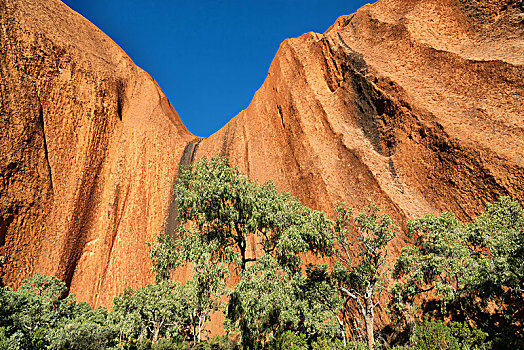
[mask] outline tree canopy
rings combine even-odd
[[[327,255],[333,247],[333,224],[323,212],[319,212],[302,205],[297,199],[286,193],[279,193],[270,181],[260,185],[244,176],[223,157],[209,158],[204,158],[192,167],[181,169],[179,179],[174,191],[178,212],[179,227],[175,233],[161,236],[157,245],[152,245],[152,254],[158,279],[168,278],[172,270],[184,265],[192,266],[193,270],[204,269],[218,280],[225,278],[229,271],[236,271],[238,282],[234,289],[227,291],[229,301],[227,306],[226,321],[229,329],[238,329],[244,346],[254,346],[255,342],[264,341],[268,333],[283,332],[291,328],[309,329],[310,336],[317,336],[323,331],[325,318],[324,309],[298,306],[305,305],[300,286],[303,281],[302,265],[305,254]],[[196,273],[193,278],[203,275]],[[216,289],[218,294],[225,291]]]
[[[0,349],[239,349],[369,349],[394,346],[398,349],[515,349],[524,347],[524,212],[520,203],[507,197],[487,206],[486,211],[469,222],[462,222],[451,213],[429,214],[407,223],[411,238],[398,257],[388,258],[390,243],[399,230],[392,219],[371,202],[356,215],[344,202],[338,206],[333,222],[325,214],[306,207],[291,195],[278,192],[272,183],[259,184],[243,175],[223,157],[202,160],[181,171],[174,193],[178,211],[177,231],[161,234],[157,242],[149,243],[157,282],[137,289],[126,289],[114,299],[111,313],[76,301],[74,295],[68,295],[65,283],[54,277],[37,274],[25,280],[18,290],[0,286]],[[226,335],[210,339],[209,325],[212,314],[222,312]],[[375,313],[377,307],[387,308],[393,330],[376,326]],[[174,282],[175,271],[184,268],[187,280]],[[307,255],[320,257],[321,264],[303,264]]]
[[[298,270],[302,262],[301,253],[324,254],[331,248],[332,242],[331,222],[323,212],[313,210],[303,205],[295,198],[287,193],[279,193],[272,182],[267,182],[261,185],[241,174],[237,168],[231,166],[226,158],[214,157],[210,159],[204,158],[195,165],[181,171],[178,182],[174,190],[180,228],[176,235],[187,236],[186,225],[190,226],[189,232],[197,232],[204,242],[215,247],[211,259],[232,261],[244,272],[248,263],[256,261],[257,257],[266,254],[277,260],[280,265],[293,270]],[[252,241],[257,247],[251,247],[251,251],[255,250],[255,254],[248,252],[248,245]]]
[[[397,281],[392,289],[393,297],[391,305],[394,312],[406,320],[406,314],[413,305],[425,306],[417,302],[417,295],[428,294],[423,300],[433,297],[439,302],[439,313],[443,315],[451,315],[456,319],[467,322],[476,327],[490,331],[496,344],[524,346],[522,327],[524,307],[524,212],[520,204],[508,197],[503,197],[498,202],[488,205],[485,212],[470,222],[462,223],[451,213],[444,213],[439,216],[430,214],[408,223],[409,230],[416,239],[416,244],[406,246],[395,263],[394,277]]]

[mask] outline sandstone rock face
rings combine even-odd
[[[290,191],[314,208],[330,211],[335,200],[344,200],[359,209],[372,199],[400,219],[416,217],[428,212],[453,211],[465,219],[484,209],[484,204],[506,194],[524,200],[524,135],[522,126],[524,121],[524,26],[522,22],[522,6],[514,2],[470,2],[484,4],[473,13],[467,1],[381,0],[339,20],[323,34],[310,33],[283,42],[270,69],[267,79],[249,107],[218,132],[200,144],[196,157],[219,153],[227,155],[246,173],[263,181],[273,179],[282,190]]]
[[[200,144],[195,158],[217,154],[226,155],[248,175],[261,181],[274,180],[279,189],[291,192],[311,207],[332,213],[336,201],[343,200],[359,210],[371,200],[380,205],[401,224],[430,212],[453,211],[465,220],[484,210],[486,202],[496,201],[501,195],[510,195],[524,202],[524,25],[521,20],[522,9],[509,3],[486,3],[482,13],[474,12],[465,4],[454,0],[436,1],[381,0],[339,20],[323,34],[308,33],[298,38],[287,40],[282,44],[270,68],[268,77],[248,108],[237,116],[221,130]],[[392,256],[400,250],[406,237],[401,234],[392,243]],[[378,312],[378,323],[384,325],[388,322],[385,312]]]
[[[153,241],[164,226],[178,164],[186,143],[194,138],[185,128],[163,93],[147,73],[135,66],[129,57],[112,41],[93,25],[59,1],[23,1],[0,0],[0,68],[1,80],[0,177],[0,254],[9,257],[3,281],[16,286],[23,277],[39,272],[55,275],[65,280],[77,297],[93,304],[110,304],[113,296],[127,286],[138,287],[153,281],[146,242]]]
[[[137,287],[153,281],[146,241],[154,241],[156,233],[175,227],[171,194],[179,163],[186,164],[203,156],[226,155],[248,175],[260,181],[273,180],[279,189],[293,193],[309,206],[332,213],[335,200],[343,200],[359,210],[372,199],[400,222],[430,212],[453,211],[465,219],[482,211],[486,203],[508,194],[524,202],[524,5],[521,1],[467,0],[381,0],[339,20],[323,34],[311,33],[284,42],[274,59],[267,78],[248,108],[210,138],[202,140],[190,135],[155,82],[132,63],[122,50],[99,30],[57,0],[0,0],[0,113],[2,126],[0,130],[0,253],[11,260],[4,268],[4,282],[16,286],[22,278],[37,271],[63,277],[77,297],[94,305],[109,305],[115,294],[128,286]]]

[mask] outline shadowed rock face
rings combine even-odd
[[[524,202],[524,6],[521,1],[425,0],[381,0],[339,20],[323,34],[310,33],[284,42],[274,59],[267,78],[248,108],[208,139],[199,140],[188,132],[155,82],[132,62],[123,51],[99,30],[57,0],[0,0],[0,102],[0,149],[0,254],[9,256],[4,282],[16,286],[22,278],[37,271],[63,277],[77,297],[94,305],[108,305],[115,294],[128,286],[137,287],[153,281],[146,242],[154,240],[157,233],[175,226],[171,193],[179,162],[186,164],[203,156],[226,155],[248,175],[260,181],[273,180],[279,189],[293,193],[309,206],[332,213],[335,200],[343,200],[359,210],[371,199],[400,221],[430,212],[451,211],[466,219],[482,211],[485,204],[507,193]]]

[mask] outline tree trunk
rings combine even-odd
[[[335,315],[339,324],[340,328],[341,328],[341,332],[343,340],[343,344],[345,348],[347,344],[347,340],[346,335],[344,322],[342,320],[338,315]]]
[[[158,323],[156,324],[155,324],[153,337],[152,342],[154,344],[156,344],[157,343],[160,331],[160,327],[158,327]]]
[[[197,331],[198,327],[195,323],[195,321],[196,315],[195,317],[193,313],[190,319],[191,325],[191,329],[193,340],[193,344],[196,345],[197,343]]]
[[[155,323],[154,325],[154,329],[152,342],[153,344],[157,343],[162,326],[163,326],[164,320],[159,318]]]
[[[241,241],[238,245],[239,247],[241,258],[241,269],[242,273],[245,271],[246,267],[246,246],[245,241]]]
[[[369,350],[374,350],[374,331],[373,327],[374,321],[374,308],[373,301],[371,297],[367,297],[365,301],[366,315],[364,315],[365,324],[368,347]]]
[[[202,330],[204,325],[205,319],[205,315],[203,320],[202,321],[202,316],[199,317],[198,334],[198,338],[197,338],[199,343],[201,342],[201,338]]]

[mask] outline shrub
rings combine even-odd
[[[282,349],[291,350],[307,350],[308,348],[305,334],[297,334],[291,331],[287,331],[280,334],[274,338],[269,341],[264,348],[268,350],[278,350]]]
[[[106,349],[110,345],[116,345],[114,340],[117,336],[118,332],[114,329],[110,327],[101,325],[94,323],[72,323],[54,332],[50,337],[50,344],[48,349],[65,350],[91,350]]]
[[[422,350],[460,350],[464,349],[469,350],[484,350],[491,349],[491,344],[485,341],[488,335],[480,330],[471,328],[466,323],[452,322],[448,324],[442,321],[434,321],[426,320],[416,325],[412,341],[415,349]]]

